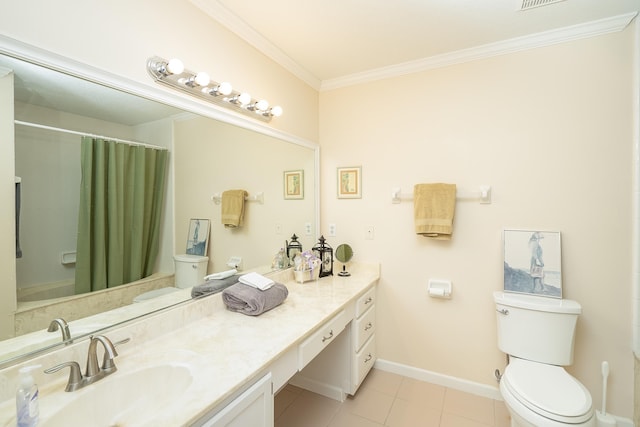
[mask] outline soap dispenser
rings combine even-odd
[[[38,388],[30,371],[40,368],[42,365],[34,365],[20,368],[19,373],[19,386],[16,395],[17,423],[17,427],[34,427],[37,425],[39,416],[38,395]]]

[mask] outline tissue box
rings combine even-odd
[[[307,281],[318,280],[319,276],[320,268],[315,268],[313,269],[294,271],[294,275],[295,281],[299,283],[303,283]]]

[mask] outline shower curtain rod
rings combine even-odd
[[[15,124],[31,127],[71,134],[96,138],[104,139],[136,146],[141,146],[154,149],[161,150],[168,150],[168,148],[144,143],[140,142],[104,136],[87,133],[49,126],[17,120],[13,120]]]

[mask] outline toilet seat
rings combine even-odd
[[[566,372],[563,367],[545,364],[512,357],[501,379],[501,386],[526,408],[539,415],[561,423],[572,424],[579,424],[587,421],[593,416],[592,401],[590,393],[580,382]]]

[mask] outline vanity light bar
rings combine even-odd
[[[254,99],[247,93],[234,91],[228,82],[217,83],[211,80],[208,74],[204,72],[195,73],[185,69],[181,61],[177,59],[166,60],[160,57],[150,57],[147,63],[147,70],[157,83],[161,83],[196,97],[250,116],[269,123],[272,118],[281,116],[283,111],[281,107],[277,106],[270,107],[268,101]]]

